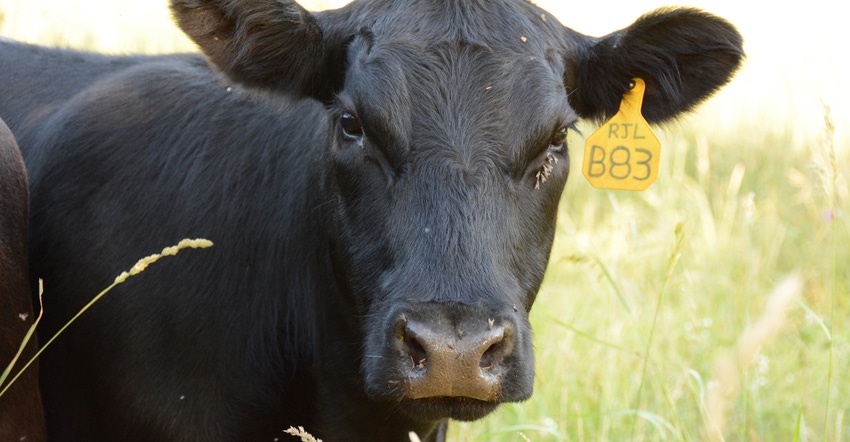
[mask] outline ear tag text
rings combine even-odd
[[[641,114],[641,110],[645,89],[645,82],[639,78],[633,78],[634,87],[624,94],[619,110],[615,115],[587,139],[585,148],[582,172],[593,187],[605,189],[642,191],[646,189],[657,179],[660,160],[661,144]]]

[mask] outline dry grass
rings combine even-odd
[[[761,349],[767,347],[786,323],[787,311],[803,290],[803,283],[799,276],[786,277],[768,297],[766,306],[761,316],[741,334],[733,351],[716,359],[713,371],[713,378],[705,400],[705,422],[707,439],[715,442],[725,440],[724,435],[728,430],[728,415],[735,403],[733,399],[741,390],[742,380],[758,361]]]
[[[316,438],[302,427],[291,427],[283,432],[287,434],[300,438],[302,442],[322,442],[322,440]]]

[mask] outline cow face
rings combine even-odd
[[[500,53],[482,45],[439,41],[424,46],[410,41],[376,41],[358,35],[349,47],[349,66],[343,86],[331,109],[336,124],[332,182],[340,256],[339,262],[356,312],[369,320],[362,323],[368,357],[363,362],[367,393],[392,399],[420,399],[410,404],[428,403],[454,395],[471,399],[452,417],[473,418],[482,415],[500,401],[525,399],[531,392],[533,365],[527,314],[542,279],[552,241],[558,199],[569,170],[565,133],[578,118],[570,106],[557,69],[544,58],[521,53]]]
[[[742,58],[740,37],[728,22],[690,9],[656,11],[625,29],[595,40],[565,28],[549,15],[526,1],[360,1],[340,10],[311,15],[294,3],[270,0],[234,1],[174,0],[177,19],[218,68],[235,81],[270,94],[310,96],[326,102],[334,130],[327,143],[327,168],[323,182],[337,284],[356,330],[362,381],[368,397],[398,403],[398,409],[417,419],[474,419],[489,413],[499,402],[524,400],[531,395],[534,369],[528,314],[543,277],[553,239],[557,206],[569,169],[567,134],[579,117],[598,118],[613,114],[632,77],[641,77],[648,83],[643,115],[651,122],[668,119],[696,104],[728,80]]]

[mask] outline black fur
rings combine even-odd
[[[558,202],[570,168],[567,149],[551,142],[580,116],[594,118],[610,113],[633,75],[645,76],[650,87],[645,114],[654,121],[676,116],[727,81],[740,62],[740,36],[720,19],[694,10],[659,11],[604,39],[591,39],[568,29],[526,1],[416,0],[412,1],[359,0],[340,10],[311,14],[289,0],[173,0],[176,21],[200,45],[212,67],[195,55],[108,58],[0,43],[1,83],[11,81],[47,91],[21,106],[0,95],[0,116],[14,114],[31,179],[32,274],[44,277],[48,294],[44,332],[48,335],[135,260],[186,237],[207,237],[217,244],[211,250],[186,252],[156,265],[118,287],[75,324],[44,357],[42,382],[50,433],[57,440],[264,440],[279,437],[288,425],[301,425],[326,441],[402,441],[412,429],[431,442],[445,439],[445,418],[474,420],[502,403],[529,398],[534,374],[529,314],[551,251]],[[428,371],[438,357],[425,348],[448,348],[458,338],[479,354],[481,379],[467,383],[460,374]],[[553,165],[546,182],[535,189],[543,165]]]
[[[0,372],[4,370],[15,356],[27,332],[36,319],[31,301],[27,274],[28,258],[27,254],[28,204],[27,177],[20,151],[11,132],[2,120],[0,120]],[[46,440],[44,415],[38,387],[38,363],[31,366],[0,399],[0,440],[41,442]],[[4,389],[37,350],[37,339],[33,336],[0,390]]]

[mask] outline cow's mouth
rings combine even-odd
[[[498,402],[484,401],[476,399],[464,397],[429,397],[431,398],[410,399],[406,399],[401,402],[400,409],[406,414],[414,419],[431,421],[449,418],[462,421],[471,421],[479,419],[487,415],[496,409],[499,404]]]

